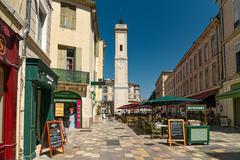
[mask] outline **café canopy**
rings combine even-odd
[[[182,103],[187,103],[200,102],[201,100],[189,98],[182,97],[170,96],[162,96],[162,97],[151,100],[144,102],[143,101],[143,105],[159,106],[175,105],[184,104]]]

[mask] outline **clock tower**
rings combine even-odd
[[[122,20],[120,19],[119,23],[115,25],[115,71],[114,90],[114,112],[116,112],[118,107],[122,106],[123,105],[128,104],[128,65],[127,46],[127,33],[128,31],[127,24],[124,24]]]

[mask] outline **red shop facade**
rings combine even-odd
[[[12,31],[10,27],[6,25],[2,19],[0,19],[0,160],[15,160],[16,142],[16,115],[17,105],[16,107],[17,99],[17,80],[19,65],[19,57],[18,53],[19,45],[19,39],[17,34]]]

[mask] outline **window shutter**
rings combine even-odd
[[[236,46],[236,61],[237,69],[237,73],[239,73],[240,71],[240,44],[239,42]]]
[[[76,27],[76,8],[77,7],[73,6],[71,8],[71,14],[72,12],[71,16],[71,20],[72,24],[71,28],[75,29]]]
[[[83,70],[82,69],[82,48],[76,48],[76,56],[75,67],[76,65],[75,69],[79,71]]]
[[[240,44],[239,42],[236,46],[236,53],[240,52]]]
[[[58,68],[62,69],[66,69],[66,49],[65,49],[62,47],[58,47],[58,53],[57,57],[58,59],[57,64]]]
[[[63,3],[61,3],[61,7],[60,20],[60,25],[65,27],[65,22],[67,12],[66,14],[67,11],[67,8],[65,4]]]

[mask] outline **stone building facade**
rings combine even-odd
[[[220,39],[220,23],[219,16],[214,17],[216,18],[211,19],[210,24],[206,27],[204,31],[198,38],[187,52],[176,66],[173,71],[170,75],[165,82],[166,90],[165,88],[166,95],[173,95],[181,97],[186,97],[200,99],[210,108],[212,107],[216,109],[215,96],[219,91],[220,86],[222,79],[222,75],[223,71],[222,66],[222,61]]]
[[[230,118],[232,126],[240,126],[240,74],[239,76],[240,70],[240,0],[218,0],[216,1],[218,4],[220,9],[219,10],[221,22],[221,34],[222,50],[224,62],[223,64],[224,71],[223,82],[221,90],[219,95],[217,95],[217,102],[221,109],[222,114]]]
[[[53,116],[52,99],[53,101],[52,93],[56,86],[58,78],[56,74],[50,69],[50,37],[51,15],[52,9],[51,0],[38,0],[34,1],[28,0],[17,0],[7,1],[3,0],[0,2],[1,12],[1,18],[11,27],[13,31],[19,34],[22,38],[19,44],[19,49],[20,63],[18,75],[18,84],[15,86],[18,86],[17,102],[17,108],[15,117],[16,129],[15,135],[11,137],[16,138],[15,149],[16,159],[32,159],[37,156],[35,150],[40,141],[43,129],[43,124],[48,120],[54,120]]]
[[[172,72],[166,71],[163,72],[160,73],[162,74],[160,74],[158,79],[155,84],[156,92],[156,98],[158,98],[166,95],[165,92],[165,87],[166,89],[165,82],[166,81],[168,77]]]
[[[175,89],[174,91],[175,87],[173,86],[175,86],[174,73],[170,73],[168,76],[169,77],[165,80],[164,84],[165,86],[165,95],[172,96],[176,95],[175,94]]]
[[[77,1],[73,0],[53,0],[52,4],[53,10],[52,16],[51,35],[55,35],[51,37],[51,52],[50,57],[52,61],[51,67],[59,77],[59,81],[56,92],[54,94],[54,99],[55,107],[60,104],[64,104],[64,116],[55,118],[63,118],[66,126],[71,122],[75,128],[89,128],[93,123],[96,112],[97,104],[101,99],[101,88],[91,85],[91,82],[103,79],[103,61],[104,43],[99,37],[97,15],[95,2],[82,0]],[[70,111],[71,109],[76,119],[76,122],[69,121]]]
[[[108,79],[105,80],[105,85],[103,87],[103,108],[107,108],[113,115],[114,111],[114,80]],[[126,104],[134,102],[139,102],[141,101],[140,94],[140,85],[130,82],[128,84],[128,97],[127,101],[128,101]]]

